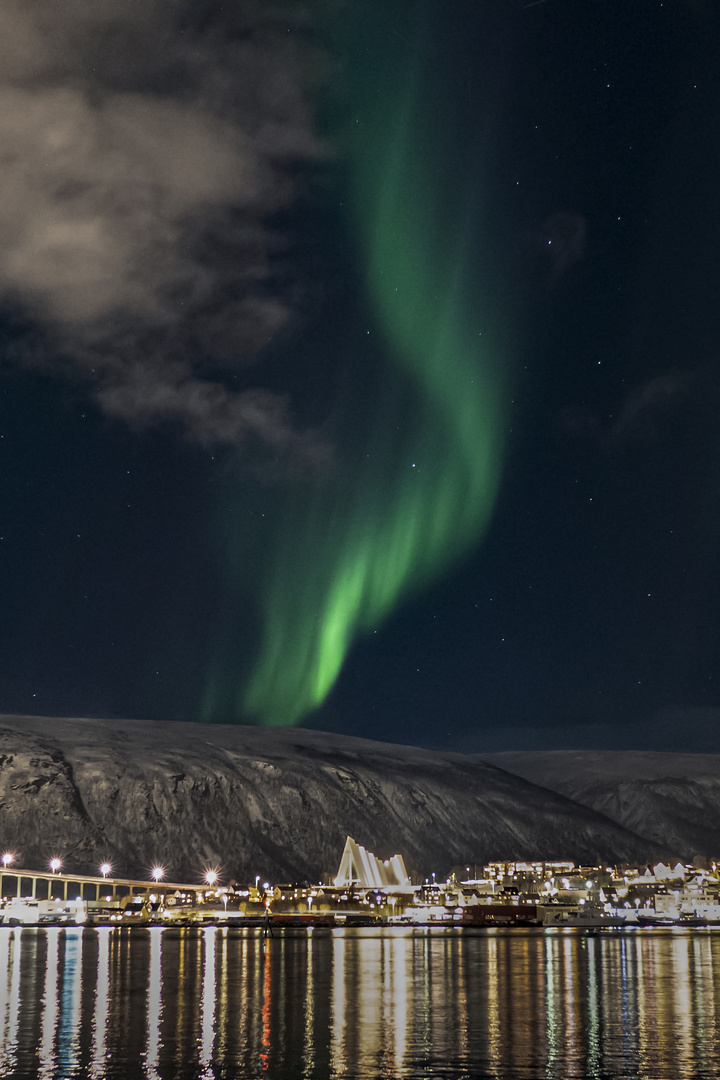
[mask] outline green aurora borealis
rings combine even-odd
[[[501,471],[503,415],[499,356],[487,299],[478,283],[478,230],[474,208],[476,196],[469,198],[452,182],[450,137],[432,106],[439,70],[422,45],[431,36],[415,34],[412,48],[392,38],[355,72],[347,119],[351,201],[350,231],[354,237],[372,323],[369,331],[382,367],[381,389],[362,437],[365,449],[344,462],[339,448],[337,467],[293,495],[283,517],[282,535],[258,581],[263,623],[261,648],[245,694],[237,697],[237,712],[273,726],[296,723],[324,702],[355,639],[376,629],[398,603],[440,575],[478,544],[491,514]]]
[[[720,5],[484,0],[255,0],[251,3],[52,3],[0,4],[7,153],[0,161],[6,241],[0,250],[0,639],[2,710],[8,716],[82,717],[110,732],[114,719],[193,722],[258,725],[288,746],[313,743],[301,728],[462,753],[566,749],[720,752],[720,213]]]

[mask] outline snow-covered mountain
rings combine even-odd
[[[503,752],[487,756],[485,760],[543,787],[557,792],[612,819],[626,828],[681,854],[688,859],[695,855],[720,856],[720,755],[618,751]]]
[[[520,764],[382,743],[299,729],[273,729],[180,723],[0,716],[0,846],[18,852],[18,865],[41,869],[54,854],[62,856],[67,870],[92,872],[107,858],[119,874],[146,876],[149,868],[160,861],[174,880],[199,880],[204,867],[221,867],[224,879],[253,880],[257,874],[276,880],[318,880],[323,873],[336,871],[347,833],[384,858],[399,851],[410,869],[442,875],[451,865],[503,858],[646,859],[667,853],[686,854],[682,828],[666,836],[638,814],[628,827],[606,814],[517,774]]]

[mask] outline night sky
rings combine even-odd
[[[720,750],[720,15],[712,1],[394,0],[220,3],[202,0],[7,3],[0,20],[0,711],[30,714],[303,725],[380,739],[465,750],[572,747]]]

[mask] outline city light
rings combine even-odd
[[[717,877],[682,864],[620,869],[583,866],[569,876],[551,876],[551,870],[568,872],[569,863],[504,863],[474,868],[480,889],[473,889],[477,902],[454,874],[445,884],[427,877],[425,890],[398,889],[376,886],[372,863],[365,881],[354,868],[353,894],[344,885],[322,892],[319,887],[275,888],[258,874],[255,887],[219,886],[220,868],[204,866],[199,875],[203,885],[187,886],[187,893],[178,892],[167,907],[153,913],[152,920],[183,921],[187,918],[187,904],[208,905],[203,920],[226,920],[230,909],[238,920],[257,918],[257,908],[263,902],[268,918],[286,926],[288,920],[304,913],[307,926],[326,918],[342,926],[348,914],[341,904],[353,899],[366,919],[373,921],[386,914],[392,922],[420,924],[455,923],[492,926],[497,916],[513,925],[565,926],[622,926],[627,921],[641,925],[679,925],[686,908],[697,921],[720,924],[720,885]],[[147,874],[156,886],[151,894],[146,880],[139,894],[133,883],[132,909],[103,913],[109,919],[126,923],[144,915],[139,906],[145,901],[156,907],[164,894],[157,886],[169,871],[157,864]],[[0,863],[7,869],[21,856],[9,851],[0,854]],[[67,872],[84,880],[69,883],[81,894],[72,902],[80,905],[84,881],[98,880]],[[48,864],[53,874],[64,873],[62,857],[53,857]],[[292,907],[273,911],[273,893],[279,901],[294,900]],[[104,880],[114,873],[111,863],[103,862],[98,869]],[[670,894],[665,883],[672,878],[678,888]],[[503,886],[509,895],[497,898],[496,885]],[[8,885],[15,903],[15,877]],[[111,905],[113,896],[97,897]],[[508,914],[510,904],[519,911]],[[52,886],[50,893],[63,892]],[[26,898],[17,896],[18,905]],[[468,867],[458,867],[459,874]]]

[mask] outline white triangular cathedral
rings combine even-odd
[[[335,887],[347,887],[355,885],[361,888],[395,889],[402,888],[410,888],[411,884],[401,855],[394,855],[390,860],[382,861],[348,836],[344,848],[339,869],[334,881]]]

